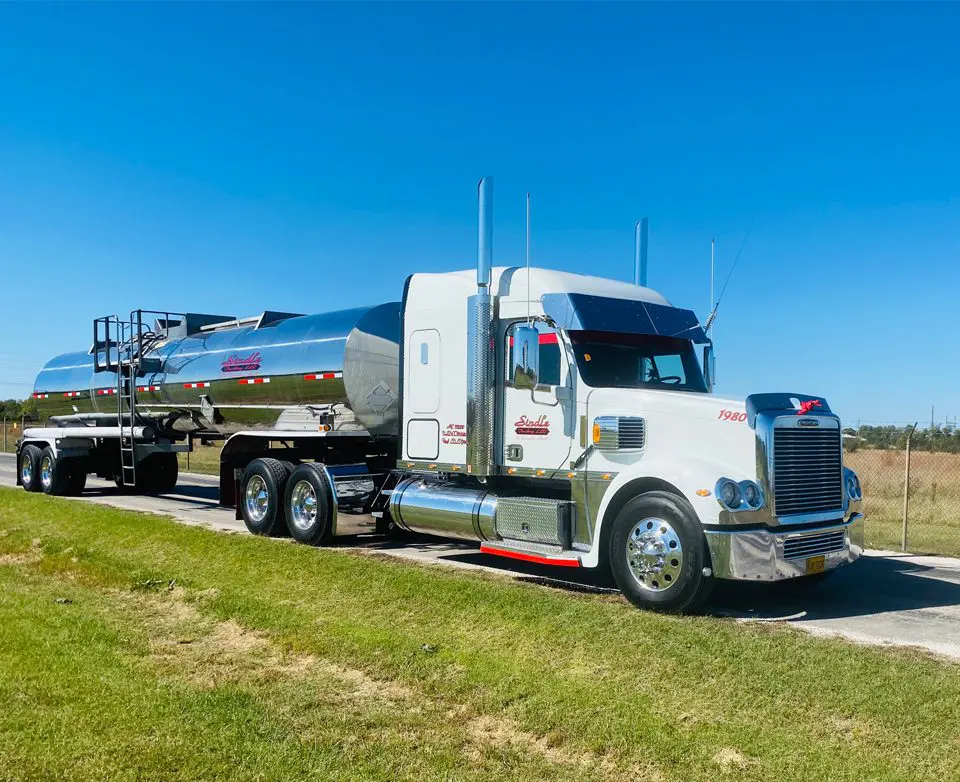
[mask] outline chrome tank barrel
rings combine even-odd
[[[339,421],[349,423],[351,418],[373,435],[395,436],[398,431],[400,304],[395,303],[314,315],[290,317],[261,327],[250,325],[202,332],[156,344],[143,358],[159,360],[160,371],[137,377],[137,409],[146,416],[164,419],[171,428],[183,431],[206,429],[228,432],[248,428],[281,427],[316,430],[318,410],[337,410]],[[117,413],[116,374],[106,372],[94,373],[91,353],[66,353],[48,362],[38,373],[33,396],[43,417],[95,412]]]

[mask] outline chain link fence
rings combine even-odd
[[[845,463],[858,474],[863,488],[866,519],[866,544],[871,548],[960,556],[960,433],[954,425],[936,425],[921,429],[911,426],[884,425],[847,428],[844,435]]]
[[[29,416],[20,416],[22,417],[10,418],[0,417],[0,452],[15,452],[17,440],[22,436],[24,426],[28,427],[37,425],[38,421]]]

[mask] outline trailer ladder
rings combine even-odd
[[[137,422],[136,393],[137,358],[132,354],[132,340],[127,340],[125,355],[120,358],[117,374],[118,425],[120,429],[120,481],[121,485],[136,486],[136,445],[134,435],[134,428]]]

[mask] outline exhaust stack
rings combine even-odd
[[[493,303],[490,291],[492,279],[493,216],[493,180],[489,177],[483,177],[478,186],[478,209],[479,213],[478,242],[477,294],[468,297],[467,328],[467,472],[478,477],[486,477],[494,472],[495,346],[494,341]]]

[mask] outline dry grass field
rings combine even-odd
[[[908,549],[915,552],[960,555],[960,454],[920,452],[911,453],[911,467],[908,526]],[[859,450],[845,454],[846,464],[856,471],[862,483],[865,498],[867,525],[867,545],[872,548],[899,549],[901,544],[905,459],[905,452],[888,450]]]

